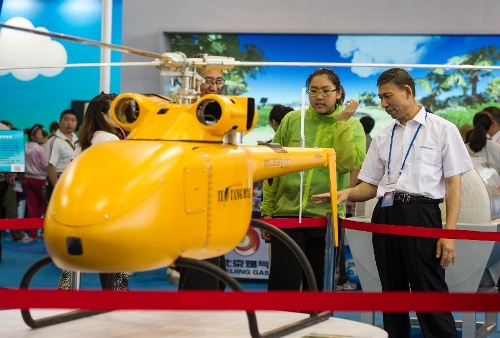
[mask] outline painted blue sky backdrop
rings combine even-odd
[[[263,49],[269,61],[287,61],[377,63],[393,63],[412,64],[416,63],[437,64],[445,64],[451,57],[465,54],[484,46],[495,45],[500,49],[500,36],[451,36],[345,35],[338,36],[334,35],[258,35],[244,34],[239,36],[241,46],[248,43],[252,43]],[[301,101],[301,88],[305,86],[305,79],[318,67],[264,67],[264,74],[259,74],[256,80],[246,79],[250,90],[246,95],[254,97],[259,102],[261,97],[268,97],[268,103],[292,104]],[[355,97],[359,93],[368,91],[377,93],[376,80],[384,68],[335,68],[346,91],[347,97]],[[432,69],[414,69],[410,72],[416,78],[425,76]],[[479,84],[479,91],[483,90],[488,80],[484,78]],[[422,89],[417,87],[417,97],[428,95]],[[493,76],[500,77],[500,71],[494,71]]]
[[[31,81],[21,81],[15,78],[11,74],[0,76],[0,97],[2,104],[0,111],[0,119],[11,121],[14,126],[23,129],[31,126],[35,123],[42,123],[47,129],[51,121],[58,120],[61,112],[71,107],[71,100],[89,100],[99,93],[99,67],[91,68],[67,68],[56,77],[49,77],[39,76]],[[36,27],[43,27],[50,31],[99,41],[101,37],[101,12],[102,4],[100,0],[56,0],[52,1],[32,0],[4,0],[0,18],[1,23],[15,17],[22,17],[27,19]],[[68,56],[68,63],[78,63],[99,62],[100,56],[100,48],[62,40],[57,40],[66,48]],[[113,19],[112,43],[121,44],[121,0],[113,0]],[[111,75],[111,91],[119,93],[120,85],[120,71],[118,67],[113,67]],[[121,61],[121,54],[117,52],[112,52],[112,61]]]

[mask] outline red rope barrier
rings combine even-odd
[[[342,228],[376,233],[380,233],[408,236],[436,238],[444,238],[468,240],[493,241],[500,242],[500,232],[495,231],[489,232],[453,229],[435,229],[413,226],[403,226],[383,224],[376,224],[353,221],[345,218],[342,222]],[[327,217],[315,217],[313,218],[303,218],[301,223],[298,222],[298,218],[266,218],[258,219],[279,228],[322,227],[327,225]],[[0,230],[43,228],[44,218],[21,218],[19,219],[0,219]]]
[[[43,228],[43,224],[44,220],[43,218],[14,218],[12,219],[0,219],[0,230],[28,229],[32,229]]]
[[[129,309],[143,310],[147,309],[168,310],[248,310],[321,311],[326,310],[337,311],[432,312],[464,311],[469,312],[500,312],[500,293],[437,293],[433,292],[421,293],[386,292],[382,293],[327,293],[293,292],[170,292],[135,291],[125,292],[36,290],[12,290],[0,288],[0,308],[80,308],[92,310],[106,310]],[[500,241],[500,233],[465,230],[450,230],[358,222],[347,219],[342,222],[344,228],[357,230],[399,235],[493,241]],[[327,218],[303,218],[301,223],[295,218],[260,219],[281,228],[326,226]],[[43,218],[0,220],[0,229],[23,229],[43,227]]]
[[[500,233],[496,231],[492,232],[475,231],[471,230],[447,229],[435,229],[413,226],[405,226],[381,224],[376,224],[352,221],[348,219],[342,220],[342,227],[348,229],[371,232],[397,235],[421,237],[458,239],[471,240],[491,241],[500,242]]]
[[[281,229],[286,228],[295,228],[318,227],[325,227],[327,224],[327,217],[314,217],[312,218],[302,218],[300,224],[298,218],[262,218],[257,220],[268,223],[276,227]]]
[[[452,293],[418,292],[411,293],[397,292],[374,293],[368,292],[333,293],[315,292],[193,292],[189,291],[175,292],[132,291],[126,292],[98,291],[19,290],[0,290],[0,308],[53,308],[70,309],[79,308],[93,310],[116,310],[120,309],[139,310],[245,310],[249,311],[264,310],[305,311],[303,312],[328,310],[335,311],[364,311],[407,312],[411,311],[424,312],[447,312],[451,311],[470,312],[500,312],[500,293]]]

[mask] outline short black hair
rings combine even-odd
[[[287,113],[294,110],[293,109],[293,108],[279,104],[274,106],[273,107],[270,112],[269,117],[269,121],[271,124],[272,120],[273,120],[280,124],[282,120]]]
[[[411,76],[409,72],[401,68],[393,68],[383,72],[379,77],[377,81],[377,86],[379,86],[387,83],[391,83],[397,85],[401,89],[403,89],[405,85],[409,86],[412,91],[414,97],[416,97],[415,84],[413,77]]]
[[[368,116],[364,116],[359,120],[362,125],[364,130],[366,134],[369,134],[372,130],[374,126],[375,122],[373,118],[372,117],[367,115]]]
[[[74,111],[70,109],[67,109],[63,111],[60,116],[60,120],[62,120],[65,115],[74,115],[75,117],[77,116],[75,112]]]

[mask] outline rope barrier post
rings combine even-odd
[[[81,275],[79,271],[71,271],[70,276],[71,276],[70,279],[71,280],[70,284],[70,288],[73,290],[80,290],[81,283],[81,279],[80,277]]]
[[[337,255],[336,251],[334,247],[334,243],[332,219],[332,215],[329,213],[327,216],[327,226],[325,238],[325,243],[324,266],[324,282],[323,291],[330,292],[335,291],[336,285],[334,275],[335,277],[336,265],[336,259]]]

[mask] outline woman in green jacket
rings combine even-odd
[[[332,69],[320,68],[313,72],[306,81],[306,86],[310,104],[305,112],[304,121],[305,147],[333,148],[336,153],[337,187],[339,191],[349,186],[350,172],[360,167],[366,153],[366,140],[364,131],[360,122],[352,117],[358,106],[358,101],[348,100],[343,108],[342,103],[343,89],[338,76]],[[302,200],[300,200],[300,175],[296,173],[274,178],[271,185],[268,181],[264,182],[261,210],[264,217],[299,217],[300,204],[302,207],[302,217],[324,217],[331,209],[329,204],[318,204],[310,200],[312,195],[324,192],[329,183],[328,168],[322,167],[304,171]],[[282,242],[275,238],[271,238],[271,263],[268,290],[298,290],[307,288],[306,281],[302,285],[303,277],[302,268],[292,253]],[[311,263],[317,282],[318,290],[323,290],[325,240],[326,228],[302,228],[283,229],[302,249]],[[273,139],[273,143],[278,143],[286,147],[301,147],[301,111],[292,111],[284,117]],[[344,218],[345,206],[339,205],[339,216]],[[270,238],[269,234],[263,233],[264,238]]]

